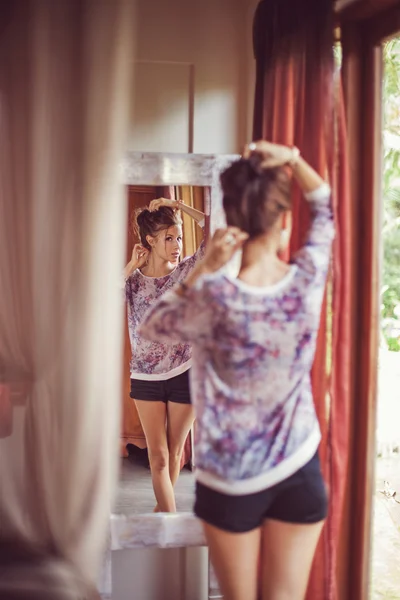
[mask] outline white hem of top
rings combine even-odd
[[[170,379],[179,375],[185,372],[190,369],[192,365],[191,359],[181,365],[166,373],[152,374],[137,373],[131,371],[130,376],[134,379],[146,381],[164,381]]]
[[[200,469],[196,469],[195,474],[196,480],[200,483],[216,491],[229,495],[237,496],[251,494],[259,492],[278,484],[291,476],[308,463],[314,456],[318,448],[321,438],[319,426],[318,425],[308,438],[296,452],[295,454],[286,459],[271,470],[258,476],[242,480],[226,480],[204,471]]]

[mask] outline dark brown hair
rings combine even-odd
[[[182,225],[182,220],[179,211],[167,206],[162,206],[158,210],[150,212],[147,208],[137,210],[134,219],[134,231],[139,238],[141,243],[146,249],[151,250],[151,247],[147,241],[147,236],[155,237],[160,231],[168,229],[171,227]]]
[[[269,231],[274,225],[281,214],[291,208],[291,193],[289,176],[283,168],[261,168],[261,156],[253,155],[247,159],[242,158],[236,161],[221,174],[221,183],[223,194],[223,205],[228,225],[237,227],[249,234],[250,240]]]

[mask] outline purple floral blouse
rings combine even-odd
[[[204,240],[194,255],[186,258],[181,261],[173,272],[163,277],[156,278],[144,276],[139,270],[135,270],[125,283],[125,292],[127,305],[129,333],[132,353],[130,368],[132,378],[144,380],[165,380],[178,375],[189,369],[191,365],[191,345],[187,342],[179,340],[173,345],[167,344],[160,340],[150,341],[139,334],[139,327],[147,310],[166,292],[171,289],[179,282],[185,279],[196,263],[204,256],[205,245]]]
[[[334,231],[329,187],[325,184],[308,196],[314,216],[305,245],[296,256],[287,275],[277,284],[266,288],[254,287],[220,272],[203,278],[183,296],[172,292],[164,295],[147,313],[140,330],[142,337],[167,344],[193,344],[193,363],[191,373],[192,397],[197,419],[196,423],[195,450],[198,480],[220,492],[239,495],[257,492],[283,481],[307,463],[316,452],[320,441],[320,433],[311,390],[310,371],[312,367]]]

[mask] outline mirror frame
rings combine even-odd
[[[126,154],[122,169],[123,175],[123,183],[128,186],[139,185],[157,186],[182,185],[207,187],[211,191],[207,196],[205,212],[210,219],[210,230],[214,231],[215,227],[221,225],[222,196],[219,181],[219,176],[222,170],[241,156],[234,154],[186,154],[172,153],[138,152],[131,151]]]
[[[139,185],[158,186],[196,186],[208,188],[209,193],[205,195],[205,210],[206,216],[209,220],[205,228],[212,232],[216,228],[223,225],[222,196],[219,179],[220,173],[241,156],[234,154],[188,154],[170,153],[138,152],[128,151],[122,165],[122,180],[124,185],[131,186]],[[187,516],[182,512],[172,516],[163,514],[162,518],[184,521]],[[151,523],[161,523],[161,514],[145,515]],[[208,589],[209,595],[211,583],[210,561],[209,564]],[[112,515],[111,519],[115,521],[121,520],[120,515]],[[111,550],[106,568],[111,569]],[[144,515],[135,515],[135,518],[143,517]],[[123,516],[122,520],[124,524],[127,518]],[[192,445],[192,455],[194,458],[194,449]]]

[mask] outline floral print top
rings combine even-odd
[[[296,256],[287,275],[275,285],[265,288],[252,286],[219,272],[201,279],[182,296],[172,292],[164,295],[149,311],[141,327],[141,334],[148,339],[168,344],[191,343],[193,350],[193,364],[191,372],[192,397],[197,419],[195,433],[196,476],[199,481],[221,492],[236,495],[255,493],[283,481],[305,465],[316,452],[321,439],[311,390],[310,371],[312,367],[334,231],[329,187],[325,184],[307,196],[312,208],[312,222],[305,245]]]
[[[128,325],[132,354],[130,368],[132,378],[143,380],[166,380],[182,373],[191,367],[191,347],[189,343],[179,339],[174,345],[167,344],[160,340],[149,341],[141,336],[139,332],[139,327],[147,310],[166,292],[171,289],[179,282],[185,279],[198,260],[204,256],[205,244],[204,239],[195,254],[182,260],[174,270],[166,276],[157,278],[144,276],[137,268],[125,282],[125,289],[128,317]]]

